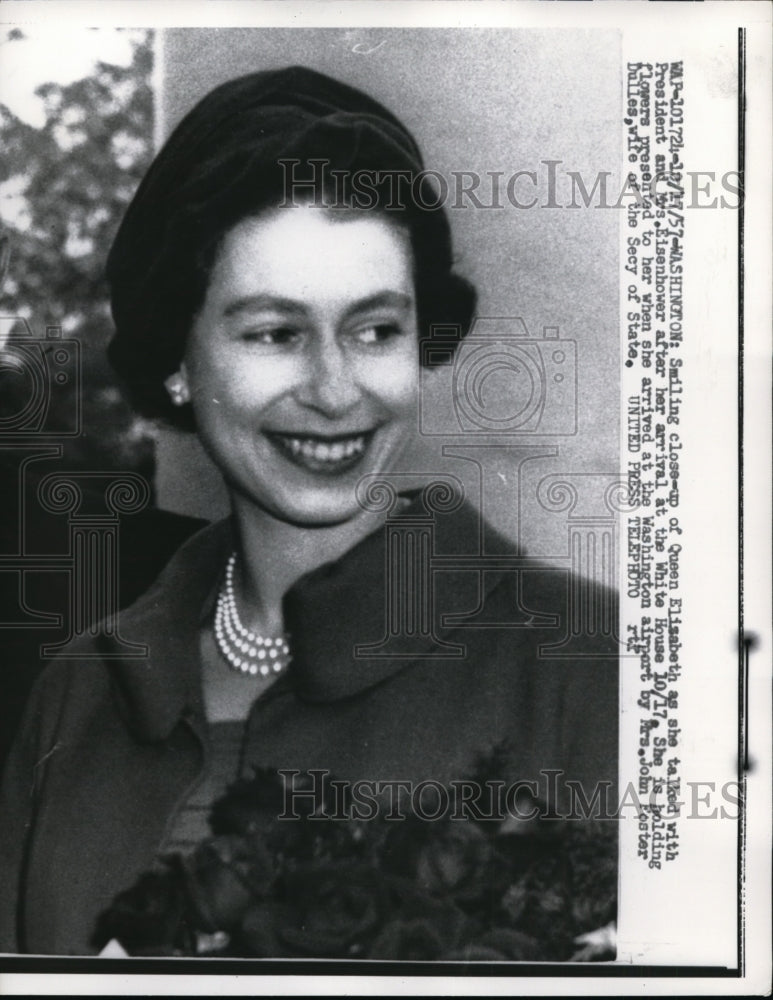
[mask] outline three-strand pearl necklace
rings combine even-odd
[[[232,553],[227,563],[224,582],[218,595],[214,623],[215,637],[219,650],[232,668],[244,674],[265,676],[281,672],[289,663],[291,659],[288,637],[284,635],[274,638],[261,636],[246,628],[242,623],[238,614],[233,581],[236,553]]]

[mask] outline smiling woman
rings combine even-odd
[[[470,549],[484,536],[481,516],[445,483],[405,491],[399,455],[416,432],[423,339],[439,324],[464,337],[472,319],[476,293],[455,272],[447,217],[420,196],[424,167],[416,143],[397,118],[371,98],[326,76],[298,67],[243,77],[220,86],[188,114],[159,153],[128,210],[107,262],[116,330],[110,353],[141,411],[196,431],[227,485],[232,516],[189,539],[148,593],[121,617],[121,638],[148,649],[140,659],[110,638],[80,640],[46,671],[36,688],[5,776],[2,801],[0,941],[6,950],[75,954],[97,951],[114,936],[137,953],[352,957],[417,957],[412,921],[425,921],[420,957],[568,958],[574,934],[614,917],[614,887],[599,907],[575,908],[578,882],[566,884],[560,947],[552,931],[518,930],[531,917],[511,899],[528,853],[511,850],[535,812],[521,813],[523,788],[555,818],[568,801],[591,809],[615,792],[617,691],[614,595],[588,581],[579,592],[564,570],[525,561],[502,537],[486,529],[486,551]],[[416,821],[429,786],[442,797],[457,780],[477,775],[452,819],[492,820],[485,834],[470,821],[462,834],[436,825],[438,858],[427,847],[428,827],[408,822],[395,838],[339,826],[323,834],[290,807],[298,795],[312,797],[316,817],[330,804],[301,783],[278,802],[276,772],[334,776],[371,804],[349,821],[396,817],[395,786],[408,795]],[[320,885],[347,933],[323,912],[315,935],[313,888]],[[605,837],[597,861],[614,886],[613,838]],[[552,832],[546,837],[560,873],[569,870]],[[414,179],[402,201],[391,183],[398,174]],[[339,182],[370,176],[367,200],[360,187]],[[229,785],[235,798],[216,804]]]
[[[360,475],[391,469],[415,427],[419,363],[411,249],[406,233],[384,218],[363,212],[337,218],[335,209],[303,206],[279,209],[239,223],[223,240],[203,306],[194,320],[178,378],[185,397],[191,399],[199,436],[233,492],[237,509],[257,507],[268,516],[298,526],[330,526],[369,518],[356,501],[354,487]]]

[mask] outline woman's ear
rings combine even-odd
[[[184,405],[190,401],[190,393],[188,384],[187,373],[183,362],[178,371],[169,376],[165,379],[164,384],[173,404],[177,406]]]

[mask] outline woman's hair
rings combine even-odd
[[[272,208],[304,201],[337,210],[377,211],[407,230],[411,240],[420,338],[429,336],[432,324],[457,328],[463,338],[471,322],[477,296],[471,284],[454,272],[449,219],[433,199],[418,146],[400,121],[372,98],[341,82],[303,67],[256,73],[227,82],[209,93],[180,123],[156,157],[127,210],[106,263],[116,330],[108,354],[139,412],[193,430],[191,407],[173,407],[162,382],[179,367],[190,327],[205,298],[211,271],[224,236],[241,220]]]

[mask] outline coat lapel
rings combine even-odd
[[[322,566],[300,579],[285,596],[285,622],[294,654],[286,678],[298,698],[310,702],[328,702],[353,695],[372,686],[420,659],[457,656],[449,631],[438,628],[436,613],[429,629],[416,624],[411,635],[390,629],[389,616],[400,601],[416,601],[415,586],[427,587],[427,580],[417,583],[416,575],[390,573],[387,561],[390,533],[396,525],[392,520],[365,538],[338,560]],[[148,645],[147,658],[122,658],[109,643],[103,648],[126,706],[126,721],[141,742],[166,739],[180,719],[203,720],[198,634],[203,623],[211,616],[226,561],[235,543],[232,522],[228,519],[203,529],[186,542],[173,558],[151,589],[119,618],[122,638]],[[433,551],[444,555],[467,552],[481,538],[481,517],[475,508],[466,503],[452,515],[441,515],[432,521]],[[501,572],[463,573],[449,590],[453,606],[444,606],[442,611],[467,611],[478,605],[500,580]],[[424,515],[419,498],[411,497],[402,519],[420,524]],[[514,552],[511,545],[496,534],[487,532],[487,550]]]

